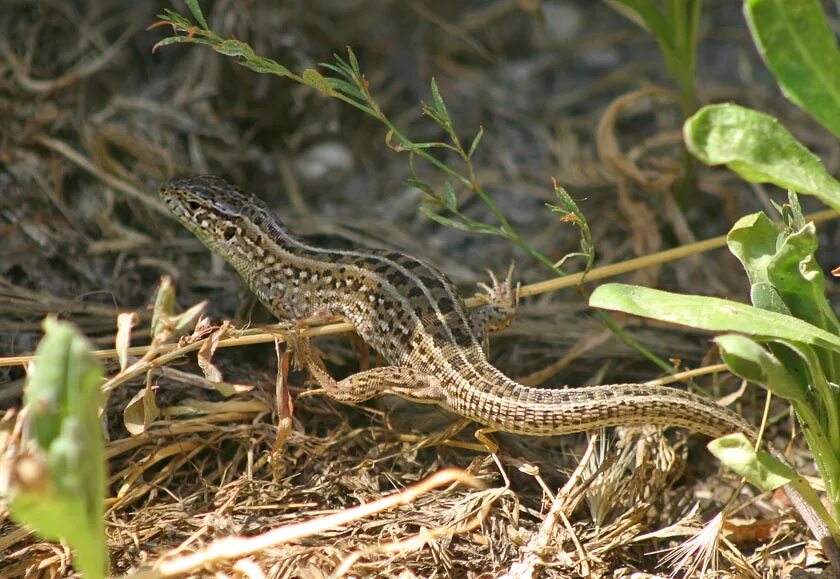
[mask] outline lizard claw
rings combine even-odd
[[[512,261],[510,265],[504,280],[500,282],[492,270],[486,270],[491,280],[492,287],[482,282],[477,284],[485,293],[489,303],[495,304],[505,309],[511,308],[515,311],[519,301],[518,292],[520,285],[517,281],[514,287],[513,278],[513,274],[516,263]]]
[[[492,271],[487,270],[492,285],[481,283],[477,285],[485,292],[484,296],[488,303],[474,312],[472,316],[475,334],[480,337],[490,333],[495,333],[507,327],[515,317],[518,306],[518,294],[519,284],[514,284],[513,279],[514,264],[512,261],[504,281],[499,281]]]

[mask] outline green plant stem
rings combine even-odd
[[[437,112],[439,122],[451,138],[454,146],[441,143],[436,145],[455,150],[464,161],[467,169],[467,175],[462,174],[429,152],[426,147],[414,143],[399,130],[379,107],[369,90],[367,83],[359,70],[351,51],[349,65],[340,59],[341,67],[327,66],[333,70],[339,72],[351,81],[360,101],[334,88],[324,88],[318,80],[306,80],[305,75],[299,75],[280,65],[257,55],[244,43],[234,44],[232,51],[223,39],[204,26],[197,28],[190,26],[188,21],[179,15],[168,12],[161,18],[181,32],[186,32],[187,36],[173,37],[172,42],[189,42],[208,45],[218,52],[229,56],[234,55],[242,59],[238,63],[257,71],[270,73],[316,89],[353,107],[375,118],[387,128],[387,134],[397,140],[397,147],[390,147],[398,151],[407,151],[423,159],[437,169],[473,191],[489,209],[498,222],[501,234],[539,263],[559,276],[566,275],[551,260],[522,238],[504,214],[477,181],[471,157],[464,149],[447,114],[445,125],[439,121],[441,111],[429,108],[428,113]],[[606,313],[598,311],[595,315],[623,341],[669,373],[676,372],[675,368],[642,346],[632,338]],[[204,20],[196,4],[193,13],[203,24]],[[456,209],[452,211],[466,221],[471,221]],[[327,84],[326,79],[313,72],[313,76]],[[438,99],[437,88],[433,83],[433,92]],[[689,76],[693,77],[693,67]],[[693,87],[693,81],[687,86]]]
[[[833,510],[835,521],[840,521],[840,496],[838,496],[838,490],[840,483],[840,464],[836,453],[822,427],[819,419],[811,406],[807,404],[793,402],[794,409],[803,427],[803,436],[805,437],[819,471],[826,485],[826,491]]]

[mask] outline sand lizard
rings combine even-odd
[[[491,303],[469,314],[455,285],[438,269],[420,259],[395,251],[373,249],[333,250],[316,247],[295,236],[263,201],[217,177],[205,176],[166,182],[158,192],[171,213],[209,248],[231,263],[261,302],[281,320],[300,321],[317,316],[340,315],[353,324],[359,335],[391,364],[361,372],[337,382],[314,363],[309,369],[328,395],[343,402],[356,403],[387,392],[424,403],[434,403],[493,429],[528,435],[559,435],[610,426],[641,424],[683,427],[712,437],[741,432],[754,441],[758,435],[754,427],[738,414],[706,398],[673,387],[621,384],[555,389],[524,387],[490,364],[482,347],[486,330],[505,326],[515,313],[516,301],[510,279],[486,287]],[[831,535],[795,491],[792,499],[819,540]]]

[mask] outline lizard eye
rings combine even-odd
[[[223,238],[227,241],[229,241],[235,237],[236,233],[236,228],[232,227],[227,227],[223,232]]]
[[[199,211],[202,207],[201,203],[197,201],[193,200],[187,202],[190,211],[195,212]]]

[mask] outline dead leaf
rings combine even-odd
[[[120,313],[117,319],[117,333],[115,341],[115,349],[116,347],[121,372],[126,369],[128,361],[128,349],[130,346],[131,334],[139,319],[136,313],[132,312],[130,313]]]
[[[147,373],[147,380],[145,388],[137,392],[132,398],[126,406],[123,412],[123,418],[124,424],[129,433],[136,436],[143,433],[160,415],[160,410],[156,402],[154,388],[151,373]]]

